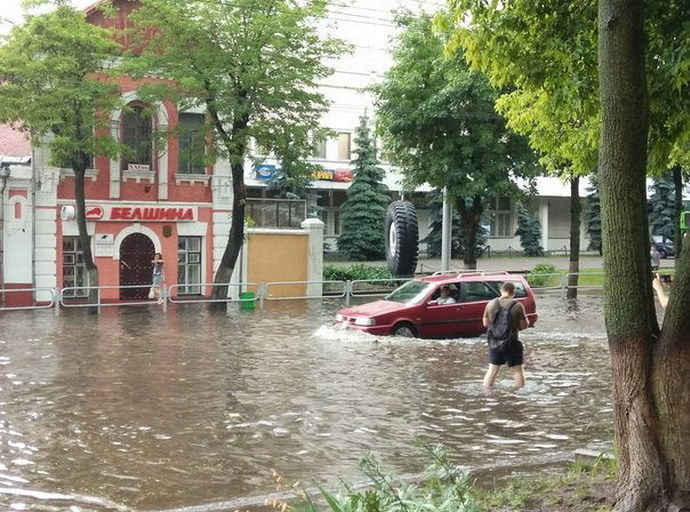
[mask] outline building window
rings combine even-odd
[[[351,134],[348,132],[342,132],[338,134],[338,160],[351,160]]]
[[[88,296],[88,290],[82,287],[88,286],[88,279],[84,262],[83,253],[78,236],[63,236],[63,269],[62,273],[63,277],[62,287],[67,289],[63,291],[63,296],[74,298],[82,298]]]
[[[313,157],[320,159],[327,159],[327,142],[325,137],[318,136],[314,138],[313,145]]]
[[[130,108],[131,110],[123,115],[122,126],[122,142],[129,149],[125,153],[122,160],[124,170],[152,170],[151,164],[152,150],[152,126],[151,117],[145,112],[143,107],[135,106]]]
[[[201,252],[202,238],[193,236],[182,236],[178,238],[178,293],[181,295],[201,295],[201,288]]]
[[[301,224],[306,219],[306,200],[264,199],[247,199],[246,214],[252,221],[257,228],[285,228],[289,229],[300,228]]]
[[[64,169],[73,170],[72,163],[68,158],[63,161],[58,163],[58,168]],[[86,155],[87,159],[86,169],[95,169],[95,159],[94,155]]]
[[[179,143],[178,172],[182,174],[205,174],[205,166],[204,161],[206,146],[204,127],[204,118],[203,114],[184,113],[179,114],[179,133],[178,137]]]
[[[514,237],[512,204],[510,198],[505,196],[493,199],[490,204],[491,219],[490,232],[491,237]]]

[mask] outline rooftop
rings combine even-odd
[[[9,125],[0,124],[0,155],[12,157],[24,157],[31,156],[31,145],[25,134]]]

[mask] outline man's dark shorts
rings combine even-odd
[[[510,344],[502,350],[489,349],[489,360],[491,364],[499,366],[505,364],[509,367],[519,366],[523,364],[523,347],[522,342],[518,341]]]

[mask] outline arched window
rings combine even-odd
[[[123,156],[122,160],[123,164],[123,169],[146,170],[152,170],[152,125],[151,116],[140,106],[132,106],[130,110],[123,115],[122,124],[122,142],[130,149]]]

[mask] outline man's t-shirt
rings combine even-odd
[[[487,305],[485,311],[484,316],[488,317],[490,322],[493,320],[497,311],[498,304],[500,301],[500,306],[505,308],[510,306],[511,301],[512,302],[516,300],[513,298],[504,298],[497,301],[495,299],[490,301]],[[511,310],[512,325],[517,334],[519,328],[520,320],[527,320],[525,308],[521,303],[516,301],[516,303]]]

